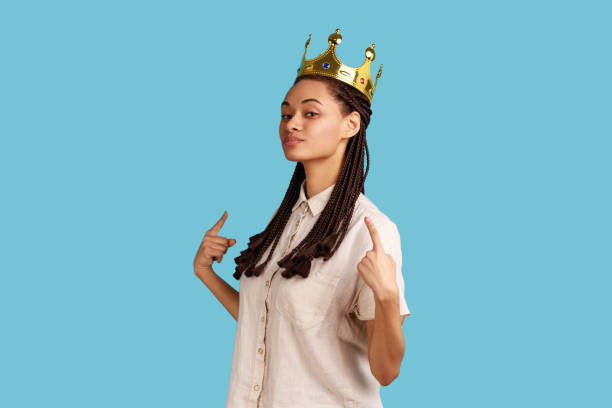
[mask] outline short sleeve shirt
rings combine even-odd
[[[374,408],[382,407],[379,383],[371,372],[368,357],[367,331],[365,321],[375,318],[375,302],[373,292],[361,277],[356,266],[373,246],[364,218],[369,216],[378,230],[384,250],[392,256],[396,264],[396,277],[400,315],[410,315],[404,294],[400,237],[396,225],[385,215],[362,193],[358,197],[350,224],[344,239],[332,257],[326,261],[321,258],[313,258],[308,278],[295,275],[289,279],[282,277],[277,262],[307,236],[328,201],[334,185],[307,199],[303,180],[300,193],[273,255],[261,275],[257,277],[241,277],[239,285],[239,309],[226,408],[270,408],[333,407]],[[270,251],[271,245],[260,259],[260,263],[265,260]]]

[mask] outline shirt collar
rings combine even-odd
[[[296,210],[305,200],[313,216],[317,216],[323,209],[327,203],[334,187],[335,183],[331,185],[322,191],[311,197],[308,200],[305,193],[305,178],[301,184],[300,189],[300,193],[298,198],[296,202],[292,208],[292,212]]]

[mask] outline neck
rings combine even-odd
[[[309,198],[319,193],[335,183],[336,183],[342,167],[344,159],[345,149],[339,148],[333,155],[328,157],[314,160],[304,161],[302,163],[304,167],[306,179],[305,183],[306,191],[306,197]]]

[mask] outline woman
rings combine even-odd
[[[218,236],[228,212],[206,233],[194,261],[195,272],[238,322],[226,408],[252,407],[382,407],[379,385],[389,385],[398,375],[404,352],[404,341],[401,325],[410,312],[405,301],[400,239],[397,226],[364,195],[364,182],[368,172],[369,160],[364,174],[364,157],[368,156],[366,130],[371,114],[371,100],[375,87],[369,76],[374,44],[366,50],[366,61],[359,69],[336,63],[335,46],[342,41],[338,29],[329,38],[329,50],[313,60],[305,60],[306,50],[296,79],[281,105],[280,138],[286,159],[298,162],[285,197],[264,231],[251,237],[247,248],[235,260],[237,264],[234,278],[240,279],[239,293],[211,270],[213,261],[221,262],[224,254],[237,240]],[[342,78],[341,70],[355,69],[354,79],[348,82]]]

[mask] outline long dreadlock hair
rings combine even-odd
[[[293,85],[305,78],[326,82],[329,92],[341,103],[341,111],[345,116],[354,111],[359,112],[361,122],[359,132],[348,140],[342,167],[329,199],[316,222],[306,237],[290,252],[276,263],[285,270],[280,274],[287,279],[297,274],[305,278],[309,276],[311,261],[322,256],[325,262],[332,257],[344,238],[350,222],[356,202],[360,192],[365,194],[364,185],[369,169],[369,154],[366,138],[366,130],[372,113],[370,101],[357,89],[335,78],[312,74],[297,77]],[[298,161],[289,185],[279,209],[262,232],[250,237],[248,247],[235,257],[236,267],[233,277],[238,280],[243,273],[248,277],[260,275],[270,259],[291,214],[291,209],[299,197],[301,184],[305,177],[305,171],[302,163]],[[272,247],[264,263],[257,265],[262,255],[271,244]],[[367,159],[367,165],[364,172],[364,152]]]

